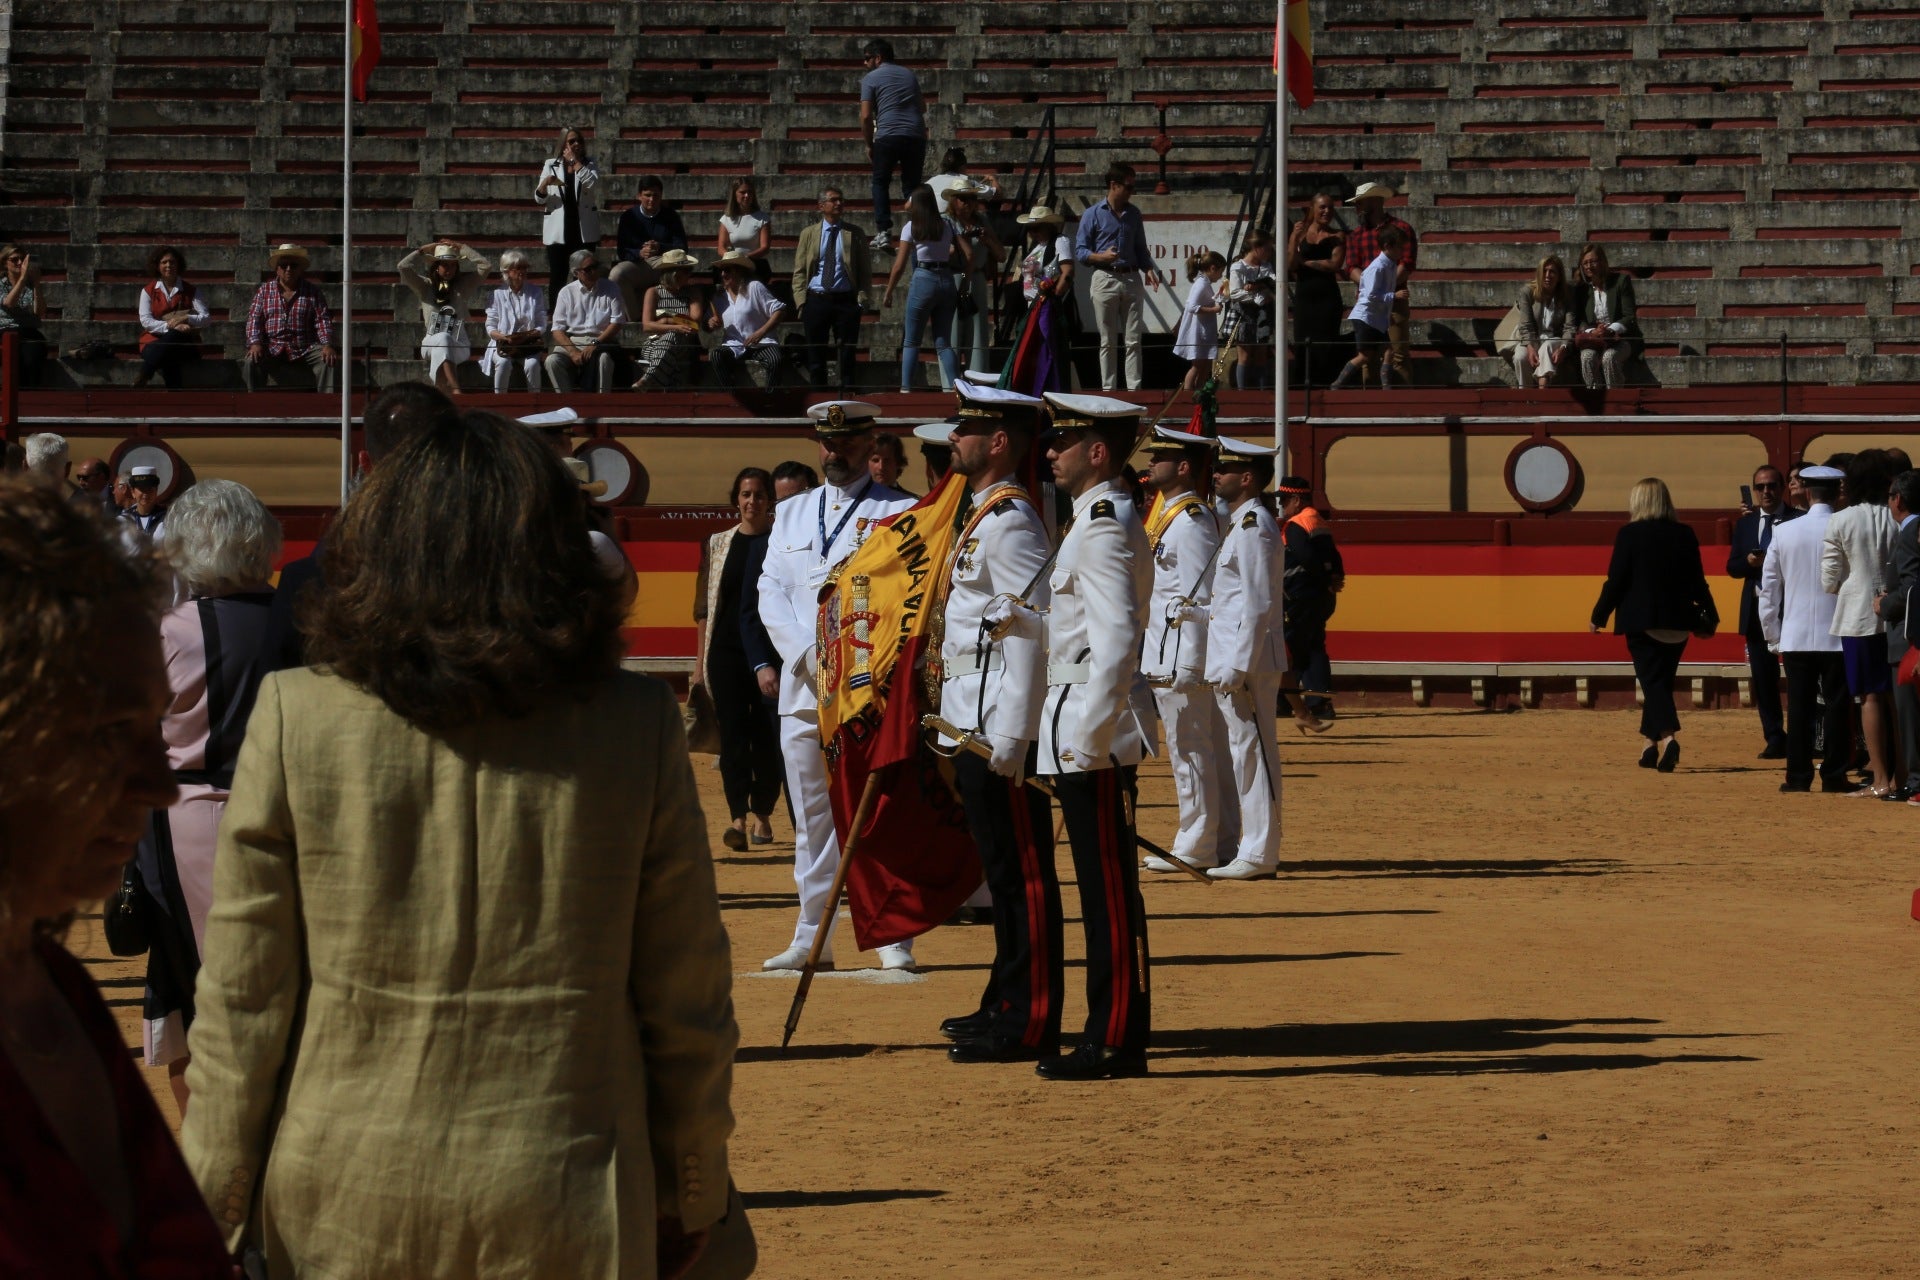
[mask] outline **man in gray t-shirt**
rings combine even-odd
[[[874,249],[885,250],[891,246],[892,217],[888,201],[888,186],[893,169],[899,168],[903,201],[922,180],[927,138],[921,89],[915,73],[895,62],[891,42],[876,37],[862,47],[863,65],[867,70],[860,83],[861,122],[872,167],[872,196],[877,233],[870,242]]]

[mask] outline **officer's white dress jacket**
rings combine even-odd
[[[1151,692],[1137,668],[1152,587],[1152,558],[1136,507],[1120,485],[1109,481],[1078,497],[1050,578],[1052,600],[1048,620],[1048,688],[1041,718],[1037,773],[1056,774],[1138,763],[1158,730]]]
[[[1263,504],[1251,497],[1233,510],[1225,523],[1214,567],[1205,676],[1210,683],[1229,685],[1284,670],[1283,597],[1281,586],[1283,546],[1278,526]]]
[[[1153,573],[1146,632],[1140,663],[1142,673],[1153,683],[1186,685],[1203,679],[1209,632],[1204,616],[1176,625],[1168,619],[1185,602],[1205,607],[1210,601],[1215,558],[1221,541],[1218,521],[1210,504],[1200,499],[1175,516],[1152,546]]]
[[[944,674],[940,705],[942,717],[957,727],[1028,742],[1037,737],[1046,684],[1045,641],[1040,637],[1012,633],[995,642],[981,626],[982,615],[997,596],[1023,593],[1031,609],[1046,610],[1051,593],[1043,570],[1051,548],[1042,519],[1018,482],[1010,478],[975,496],[976,509],[1010,489],[1021,496],[999,502],[978,519],[952,560],[940,655]]]
[[[782,659],[778,708],[779,714],[812,717],[818,712],[815,684],[818,605],[820,594],[831,570],[851,555],[871,534],[876,522],[914,505],[916,498],[862,476],[843,488],[829,483],[785,500],[777,508],[758,588],[760,616],[773,646]],[[820,535],[823,520],[827,537]]]
[[[1814,503],[1802,518],[1776,524],[1763,565],[1756,600],[1766,641],[1775,652],[1838,652],[1842,647],[1839,637],[1833,634],[1832,625],[1837,598],[1822,589],[1821,565],[1826,529],[1833,512],[1827,503]]]

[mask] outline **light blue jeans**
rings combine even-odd
[[[901,391],[912,390],[912,377],[918,361],[920,339],[928,324],[932,325],[933,343],[939,361],[943,389],[950,389],[958,376],[958,364],[950,339],[957,302],[957,290],[953,272],[916,268],[907,295],[901,363]]]

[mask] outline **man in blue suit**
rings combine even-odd
[[[1759,713],[1765,744],[1759,758],[1769,760],[1786,758],[1786,743],[1780,695],[1780,666],[1778,657],[1767,649],[1755,596],[1765,556],[1777,524],[1804,514],[1785,503],[1785,476],[1775,467],[1764,464],[1752,476],[1753,507],[1735,524],[1727,569],[1729,576],[1742,581],[1739,609],[1740,630],[1745,639],[1751,678],[1751,697]]]

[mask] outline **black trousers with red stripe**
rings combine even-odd
[[[1145,1050],[1150,1032],[1149,953],[1143,903],[1139,889],[1137,854],[1124,800],[1133,790],[1135,769],[1130,765],[1084,773],[1055,775],[1051,778],[1068,836],[1080,894],[1086,947],[1088,1019],[1081,1043]]]
[[[956,784],[993,898],[995,955],[979,1008],[994,1015],[994,1033],[1049,1053],[1057,1051],[1063,994],[1061,898],[1055,858],[1050,804],[1042,792],[991,772],[984,758],[963,752],[954,758]]]

